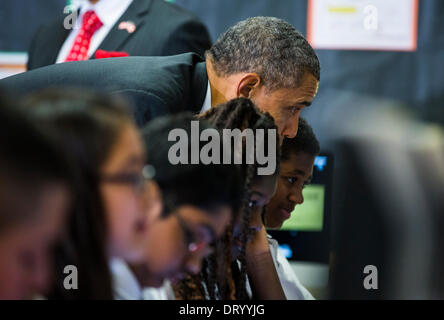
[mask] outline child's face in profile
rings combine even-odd
[[[145,286],[160,287],[165,279],[169,279],[174,282],[181,279],[185,273],[197,274],[201,269],[203,259],[211,253],[210,244],[221,236],[230,222],[232,214],[231,209],[227,206],[216,208],[210,213],[194,206],[180,206],[166,217],[158,219],[149,230],[148,237],[147,255],[145,265],[146,270],[144,284]]]
[[[289,219],[296,205],[302,204],[304,200],[302,192],[304,186],[310,183],[311,181],[315,156],[309,154],[304,152],[300,152],[295,154],[291,154],[288,160],[281,162],[281,169],[276,192],[274,196],[267,207],[265,215],[265,224],[267,228],[280,229],[285,220]]]
[[[103,183],[101,185],[101,191],[105,209],[108,228],[108,251],[110,256],[124,259],[129,262],[141,262],[144,256],[146,241],[148,214],[155,198],[149,196],[151,188],[141,173],[145,165],[145,149],[137,128],[131,123],[124,125],[107,159],[102,168]]]

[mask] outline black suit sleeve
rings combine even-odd
[[[142,90],[126,89],[125,90],[117,91],[111,93],[125,98],[131,106],[134,117],[135,122],[139,127],[143,127],[146,123],[155,118],[161,116],[167,115],[170,111],[167,103],[160,98],[156,95]]]
[[[173,100],[173,104],[168,104],[157,94],[156,89],[145,88],[152,80],[149,70],[143,67],[143,57],[130,59],[120,58],[71,62],[47,66],[13,76],[0,80],[0,86],[20,96],[25,96],[36,91],[48,88],[76,87],[100,91],[105,93],[121,95],[129,101],[137,124],[141,126],[152,119],[175,111],[171,106],[179,105]]]
[[[193,52],[198,54],[203,57],[206,50],[208,50],[211,46],[210,36],[207,29],[204,24],[196,19],[188,19],[177,26],[163,46],[161,55],[167,56],[176,54],[179,52]]]

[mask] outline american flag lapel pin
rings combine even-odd
[[[129,33],[133,33],[136,29],[136,28],[135,24],[131,21],[123,21],[118,25],[118,29],[121,30],[125,30]]]

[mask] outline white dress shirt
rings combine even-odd
[[[208,80],[207,90],[203,105],[201,109],[200,113],[202,113],[210,109],[211,109],[211,88],[210,83]]]
[[[96,4],[92,4],[88,1],[83,1],[80,6],[80,14],[77,19],[74,27],[62,46],[57,58],[56,63],[64,62],[66,59],[82,26],[82,21],[84,13],[93,9],[103,24],[92,36],[88,53],[88,58],[92,55],[103,41],[110,31],[132,2],[134,0],[99,0]],[[78,7],[73,10],[77,11]]]

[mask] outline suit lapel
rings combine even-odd
[[[130,21],[136,26],[136,33],[138,28],[142,25],[144,21],[144,17],[148,12],[151,6],[153,0],[134,0],[125,12],[119,19],[116,23],[112,28],[106,37],[100,45],[98,49],[109,51],[118,51],[124,44],[134,33],[130,33],[124,29],[119,31],[118,27],[121,22]],[[94,57],[95,53],[91,56]]]
[[[60,51],[62,46],[69,34],[71,30],[63,28],[63,20],[58,20],[52,29],[53,33],[49,36],[48,35],[48,40],[44,49],[42,52],[40,59],[44,60],[44,65],[54,64]]]

